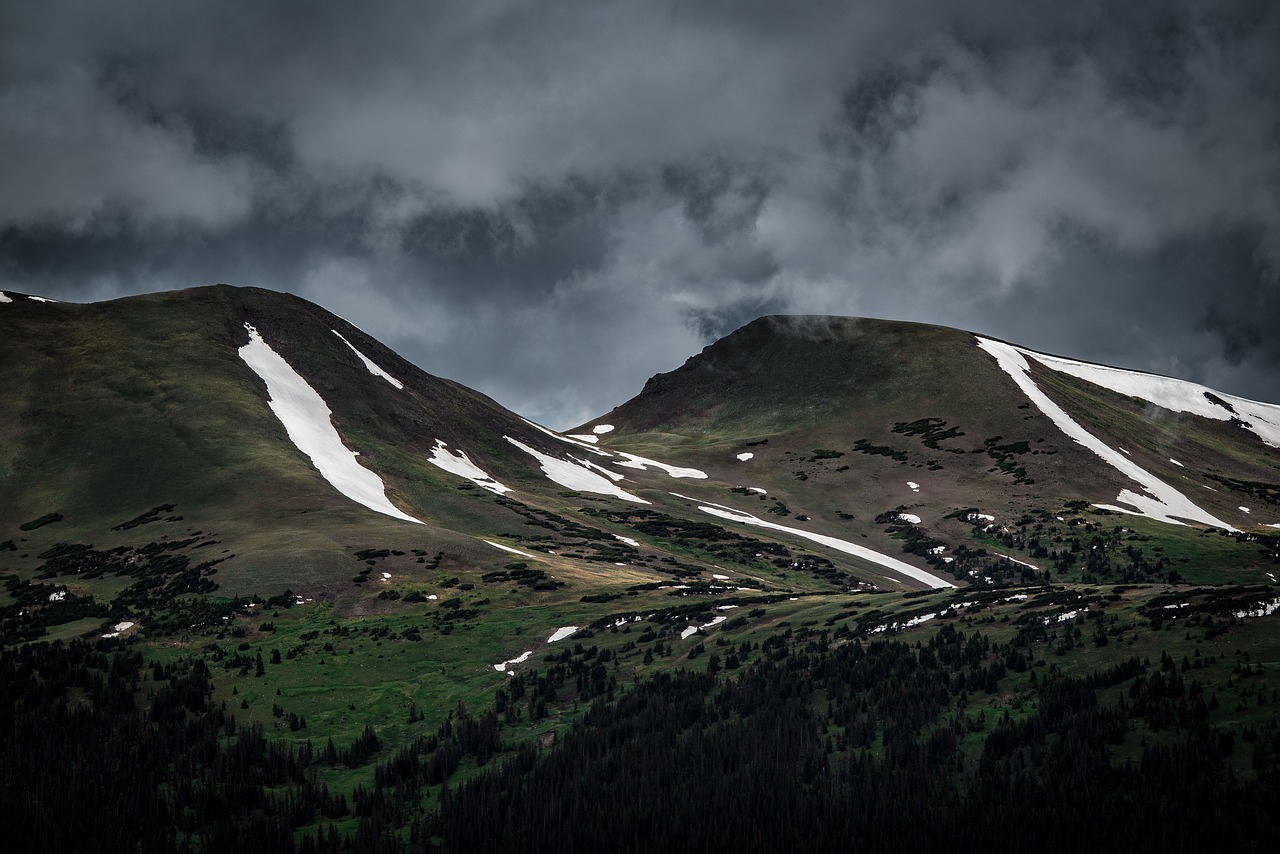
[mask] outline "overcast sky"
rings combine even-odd
[[[0,287],[81,302],[224,281],[292,292],[342,314],[428,371],[469,384],[523,414],[563,428],[608,410],[715,338],[764,313],[834,313],[925,321],[973,329],[1047,351],[1186,377],[1247,396],[1280,402],[1280,5],[1271,2],[950,0],[823,2],[227,2],[11,0],[0,5]]]

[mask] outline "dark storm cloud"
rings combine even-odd
[[[1038,3],[1034,2],[733,3],[135,3],[6,3],[0,23],[0,285],[82,300],[224,280],[294,291],[341,313],[431,371],[474,385],[520,411],[564,427],[610,407],[720,334],[763,312],[871,314],[963,326],[1070,355],[1190,376],[1243,394],[1280,401],[1280,286],[1280,14],[1267,2]]]

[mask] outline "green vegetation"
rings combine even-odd
[[[740,615],[681,639],[683,626],[710,623],[711,604],[627,609],[587,620],[576,637],[545,648],[508,678],[484,667],[454,669],[450,659],[493,628],[477,623],[470,641],[421,624],[412,616],[339,621],[321,604],[281,609],[271,631],[233,636],[239,617],[220,629],[229,639],[180,648],[132,643],[27,645],[0,652],[0,725],[15,736],[0,749],[0,795],[36,833],[34,847],[226,850],[489,850],[511,843],[595,845],[621,826],[649,847],[702,833],[706,808],[734,819],[716,835],[784,844],[875,847],[887,838],[983,840],[1002,827],[1027,846],[1051,847],[1077,810],[1093,817],[1085,836],[1139,850],[1166,845],[1157,829],[1173,824],[1191,848],[1226,839],[1248,851],[1273,846],[1280,739],[1272,709],[1280,700],[1280,644],[1264,618],[1239,618],[1237,611],[1280,596],[1275,586],[1227,590],[1058,585],[1018,590],[845,597],[740,599]],[[66,799],[61,822],[42,822],[27,811],[57,791]],[[679,795],[662,823],[647,820],[658,789]],[[124,804],[153,821],[101,823],[98,809],[121,810]],[[89,760],[114,783],[92,798]],[[427,655],[444,664],[444,679],[423,679]],[[763,797],[775,806],[767,823],[748,806]],[[1063,809],[1040,812],[1046,798]]]

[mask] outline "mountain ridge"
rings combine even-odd
[[[535,425],[473,390],[422,371],[350,323],[294,295],[221,285],[77,306],[20,299],[9,306],[8,360],[23,367],[4,379],[4,398],[17,404],[3,423],[8,451],[3,480],[10,528],[55,510],[68,518],[58,530],[90,535],[165,503],[234,541],[237,558],[219,571],[239,593],[303,586],[367,599],[345,580],[351,552],[371,539],[443,554],[446,567],[500,567],[503,547],[525,553],[512,513],[539,512],[567,520],[610,519],[615,573],[650,579],[666,559],[713,574],[713,564],[666,539],[634,549],[636,519],[620,509],[634,505],[690,524],[718,514],[727,531],[824,547],[824,559],[864,584],[943,584],[991,577],[965,511],[1012,520],[1075,502],[1102,512],[1139,511],[1160,522],[1200,521],[1228,531],[1266,529],[1280,493],[1271,491],[1275,457],[1223,423],[1177,412],[1154,423],[1128,398],[1032,360],[1027,381],[1083,418],[1106,412],[1106,422],[1081,422],[1111,454],[1109,461],[1063,432],[980,344],[992,340],[937,325],[823,316],[762,317],[708,347],[674,371],[651,378],[635,398],[566,435]],[[289,426],[270,387],[243,357],[250,345],[268,350],[318,402],[314,413]],[[564,547],[535,555],[549,570],[597,583],[602,561],[585,564]],[[1150,492],[1170,480],[1194,478],[1204,489],[1172,511]],[[328,457],[303,450],[293,431],[330,428]],[[374,478],[377,498],[353,499],[332,478]],[[1006,559],[1043,573],[1048,567],[1015,549]],[[325,475],[325,458],[349,474]],[[423,522],[416,534],[395,526]]]

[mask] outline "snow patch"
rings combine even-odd
[[[876,552],[860,545],[833,537],[805,530],[792,528],[764,520],[744,512],[719,505],[705,505],[685,496],[673,493],[676,497],[696,503],[700,511],[725,519],[753,526],[780,531],[810,540],[892,570],[935,588],[951,588],[955,585],[898,559]]]
[[[48,596],[48,601],[53,602],[65,600],[68,592],[65,590],[60,590],[52,593]]]
[[[1073,610],[1057,615],[1056,618],[1050,617],[1046,617],[1043,621],[1044,625],[1048,625],[1052,622],[1061,623],[1069,621],[1074,619],[1083,612],[1079,610]]]
[[[635,539],[619,535],[614,535],[615,539],[635,548],[638,548],[642,545]]]
[[[589,451],[596,455],[614,459],[621,457],[622,461],[613,463],[618,466],[640,470],[655,468],[665,470],[672,478],[683,478],[706,479],[708,474],[697,469],[675,466],[624,452],[613,453],[594,446],[597,440],[594,436],[577,435],[573,437],[557,433],[532,421],[522,418],[525,423],[549,436],[564,442]],[[620,478],[610,473],[616,479]]]
[[[618,488],[613,482],[588,468],[583,462],[575,460],[562,460],[542,453],[509,436],[504,436],[506,440],[537,459],[544,474],[553,482],[572,490],[606,495],[641,504],[650,504],[646,500]]]
[[[354,453],[344,445],[331,420],[331,410],[317,392],[280,356],[264,340],[252,325],[245,323],[251,342],[238,349],[238,355],[266,384],[270,408],[284,426],[290,439],[310,460],[323,477],[344,496],[374,511],[419,525],[424,523],[395,507],[386,496],[384,484],[379,476],[356,462]]]
[[[967,515],[967,520],[972,522],[981,520],[982,521],[994,522],[995,518],[993,515],[976,512],[972,512]]]
[[[681,633],[681,639],[684,640],[696,633],[701,629],[708,629],[728,619],[724,616],[717,616],[707,623],[700,626],[692,625],[687,626]]]
[[[588,434],[566,434],[568,438],[574,439],[593,444],[598,443],[598,438],[596,435]]]
[[[14,301],[4,292],[0,290],[0,303],[11,303]]]
[[[436,445],[428,462],[443,470],[470,480],[485,489],[500,495],[512,490],[498,482],[473,463],[464,451],[459,449],[456,454],[448,448],[444,441],[438,439]]]
[[[112,632],[101,635],[102,638],[113,638],[118,637],[124,632],[133,627],[136,623],[128,621],[125,621],[114,624]]]
[[[397,389],[403,389],[403,383],[389,374],[360,351],[343,336],[335,330],[331,330],[343,343],[347,345],[364,364],[366,368],[371,374],[381,377]]]
[[[756,487],[749,487],[748,489],[752,492],[757,493],[763,495],[767,495],[768,491],[764,488]]]
[[[707,479],[708,475],[700,470],[692,468],[679,467],[624,452],[617,452],[625,461],[614,463],[621,467],[643,470],[650,468],[665,470],[671,478]]]
[[[1185,465],[1179,461],[1173,458],[1169,458],[1169,462],[1180,467],[1185,468]]]
[[[898,513],[897,518],[901,521],[913,524],[921,524],[921,517],[914,514],[906,513]]]
[[[1251,514],[1251,509],[1245,506],[1239,506],[1238,509],[1243,512],[1247,514]]]
[[[526,650],[520,655],[512,659],[493,665],[494,669],[499,672],[505,672],[509,666],[524,663],[532,654],[532,650]]]
[[[907,481],[907,486],[914,492],[918,492],[920,488],[919,484],[915,482],[911,481]]]
[[[747,461],[753,458],[754,454],[750,452],[744,452],[736,455],[736,459],[740,461]]]
[[[592,433],[600,435],[611,432],[615,429],[614,425],[608,424],[600,424],[592,427]]]
[[[1066,435],[1139,484],[1150,495],[1141,495],[1127,489],[1122,490],[1116,500],[1132,506],[1130,508],[1098,504],[1099,508],[1141,515],[1171,524],[1186,524],[1177,518],[1187,519],[1232,531],[1236,529],[1197,506],[1181,493],[1117,452],[1083,428],[1037,386],[1030,376],[1026,354],[1039,360],[1039,355],[1008,344],[978,337],[978,346],[996,359],[998,366],[1007,373],[1037,407]]]
[[[1267,445],[1280,448],[1280,405],[1268,404],[1218,392],[1205,386],[1188,381],[1135,371],[1097,365],[1039,353],[1021,348],[1014,348],[1052,370],[1067,374],[1127,396],[1136,397],[1175,412],[1186,413],[1221,421],[1239,420],[1242,427],[1254,433]]]
[[[557,629],[548,639],[546,643],[551,644],[569,637],[579,630],[579,626],[565,626]]]
[[[530,558],[535,558],[535,555],[501,544],[487,540],[482,541],[493,547],[506,552],[511,553]]]

